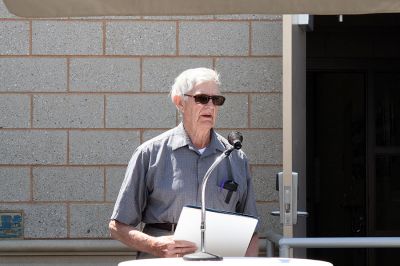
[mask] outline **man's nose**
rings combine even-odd
[[[208,101],[206,105],[209,106],[215,106],[213,102],[211,97],[207,99],[209,100]]]
[[[211,107],[215,107],[214,103],[213,103],[211,98],[210,98],[207,103],[206,106]]]

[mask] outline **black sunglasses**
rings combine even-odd
[[[218,95],[214,95],[212,96],[205,94],[192,95],[184,94],[186,96],[193,97],[196,103],[204,104],[204,105],[208,103],[211,98],[213,104],[216,106],[221,106],[223,105],[225,101],[225,97]]]

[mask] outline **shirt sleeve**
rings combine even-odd
[[[246,193],[244,193],[243,197],[238,207],[238,211],[244,214],[253,216],[259,218],[256,205],[255,192],[254,193],[253,181],[251,177],[249,166],[246,156],[245,159],[245,163],[247,182],[247,189]],[[256,232],[259,231],[260,225],[260,223],[258,223],[256,228]]]
[[[126,171],[124,180],[121,187],[116,201],[111,219],[116,220],[122,223],[136,226],[142,221],[142,213],[146,205],[147,197],[148,193],[146,183],[146,177],[148,161],[146,154],[138,148],[134,153],[129,163]]]
[[[240,207],[241,211],[245,214],[254,216],[258,217],[258,214],[256,206],[255,194],[253,185],[253,181],[250,174],[249,166],[247,160],[246,161],[245,165],[247,176],[247,193],[245,193],[241,202]]]

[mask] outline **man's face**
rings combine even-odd
[[[194,97],[188,97],[188,99],[183,102],[183,119],[185,126],[195,130],[209,130],[215,126],[217,116],[218,107],[213,104],[210,99],[207,104],[196,103]],[[186,93],[193,96],[201,94],[205,94],[211,96],[216,95],[220,95],[219,89],[217,84],[213,81],[209,81],[196,85],[190,92]]]

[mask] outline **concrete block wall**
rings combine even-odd
[[[24,239],[109,239],[107,225],[127,164],[134,149],[142,142],[178,124],[180,119],[168,96],[168,91],[175,77],[184,69],[203,66],[215,68],[221,75],[223,91],[227,97],[227,104],[221,108],[217,129],[224,135],[237,128],[244,134],[244,150],[250,159],[263,230],[270,229],[280,232],[279,218],[271,217],[268,212],[278,208],[278,198],[275,188],[275,174],[282,169],[282,24],[280,16],[258,15],[146,17],[115,17],[36,19],[19,18],[9,13],[0,0],[0,210],[23,210],[25,218]]]

